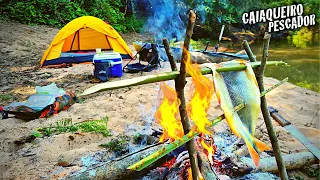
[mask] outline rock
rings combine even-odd
[[[66,167],[70,166],[70,163],[66,161],[59,161],[58,164],[58,166]]]
[[[72,137],[70,134],[69,139],[73,141],[75,139],[73,135]]]

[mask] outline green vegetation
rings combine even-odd
[[[109,142],[105,144],[101,144],[100,146],[105,148],[110,152],[114,152],[118,154],[122,154],[128,151],[127,147],[128,145],[129,140],[130,140],[127,136],[123,135],[119,135],[115,138],[114,138]]]
[[[296,47],[303,48],[307,47],[307,45],[311,45],[313,41],[313,31],[306,27],[304,27],[299,30],[295,32],[291,33],[293,34],[287,37],[287,38],[289,42],[290,43],[296,46]]]
[[[38,24],[41,25],[47,25],[57,27],[62,27],[69,22],[74,19],[81,16],[89,15],[97,17],[109,23],[117,30],[121,32],[125,32],[134,30],[136,31],[140,31],[142,22],[142,20],[138,20],[134,15],[126,15],[119,10],[123,6],[121,0],[76,0],[72,1],[66,0],[36,0],[14,1],[7,2],[7,1],[0,0],[0,11],[3,16],[21,23],[32,25]]]
[[[6,94],[0,94],[0,101],[4,102],[2,101],[8,101],[13,99],[13,95],[10,93]]]
[[[148,12],[135,12],[135,11],[128,13],[128,1],[122,0],[76,0],[72,1],[68,0],[42,0],[8,1],[0,0],[0,5],[1,19],[5,19],[7,18],[22,23],[32,25],[36,24],[53,26],[62,28],[67,23],[76,18],[81,16],[88,15],[94,16],[102,19],[108,22],[117,30],[121,32],[126,32],[131,31],[140,32],[141,29],[145,21],[144,16],[136,17],[137,13],[143,13],[147,16]],[[277,1],[269,0],[249,0],[245,1],[225,0],[210,1],[208,0],[201,1],[197,0],[172,0],[172,3],[181,4],[183,1],[186,5],[185,9],[191,8],[196,10],[198,18],[198,22],[207,30],[213,30],[217,32],[222,24],[241,24],[242,22],[241,18],[243,13],[255,10],[265,9],[301,3],[304,7],[304,14],[315,14],[317,23],[320,23],[320,8],[315,8],[320,6],[320,0],[281,0]],[[133,10],[138,5],[137,1],[131,0],[129,4]],[[148,2],[144,4],[147,6]],[[141,1],[139,5],[141,7]]]
[[[111,136],[111,134],[107,128],[108,117],[106,117],[100,120],[93,120],[81,122],[73,124],[72,123],[72,119],[64,119],[60,121],[56,122],[56,124],[51,124],[49,127],[37,128],[38,129],[31,134],[36,137],[51,136],[57,134],[65,133],[70,132],[74,133],[79,131],[84,132],[94,132],[103,134],[105,136]]]
[[[319,62],[318,64],[313,62],[296,62],[296,63],[289,61],[287,61],[290,66],[291,67],[268,67],[268,68],[265,73],[266,78],[267,77],[273,77],[278,79],[282,79],[286,77],[289,77],[289,82],[290,82],[297,85],[298,86],[306,88],[317,92],[320,93],[320,85],[318,73],[319,73]]]

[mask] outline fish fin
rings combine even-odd
[[[252,140],[254,141],[254,143],[259,151],[262,152],[267,150],[271,150],[271,148],[267,145],[261,141],[257,139]]]
[[[249,152],[250,155],[256,167],[260,166],[259,165],[260,158],[259,155],[255,150],[252,145],[247,145]]]

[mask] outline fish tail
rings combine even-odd
[[[260,158],[258,153],[256,151],[251,144],[247,144],[247,145],[249,152],[250,155],[256,167],[260,166],[259,165]]]
[[[271,150],[271,148],[267,145],[261,141],[255,138],[253,141],[254,141],[254,143],[259,151],[262,152],[267,150]]]
[[[267,150],[271,150],[271,148],[261,141],[255,138],[253,138],[253,144],[251,144],[248,142],[246,143],[249,151],[249,153],[256,167],[257,166],[258,168],[260,159],[258,152],[256,151],[262,152],[263,151]],[[256,149],[257,147],[257,150]]]

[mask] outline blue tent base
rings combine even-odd
[[[50,60],[48,60],[44,61],[43,66],[55,65],[70,64],[77,64],[89,62],[93,62],[93,58],[96,53],[95,52],[93,53],[87,53],[83,54],[73,53],[62,53],[60,57],[56,59]],[[121,54],[122,59],[132,59],[129,55],[125,54]]]

